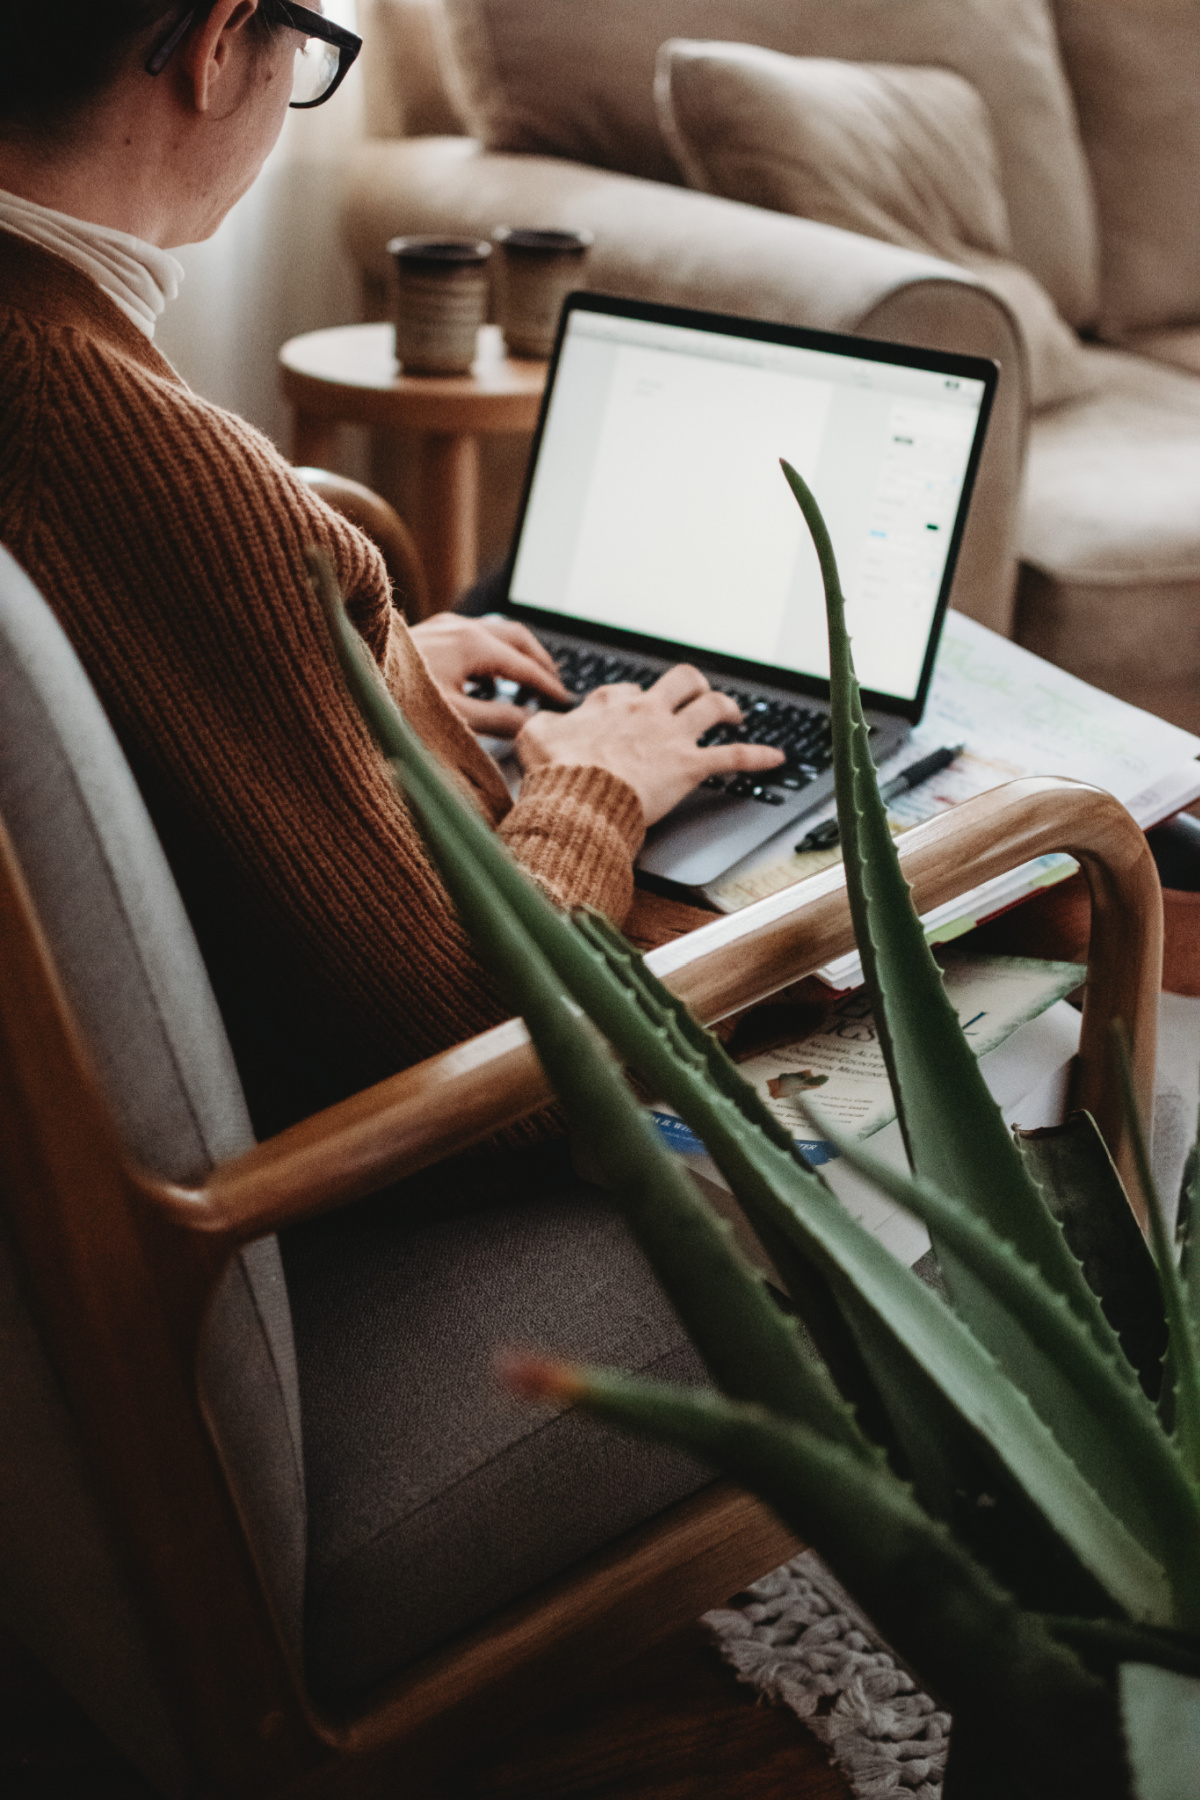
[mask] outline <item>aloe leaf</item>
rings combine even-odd
[[[1174,1601],[1160,1560],[1104,1502],[1038,1416],[1026,1396],[1013,1386],[968,1327],[829,1196],[812,1177],[791,1177],[781,1170],[775,1175],[778,1192],[767,1199],[783,1229],[794,1230],[803,1249],[841,1274],[972,1428],[989,1442],[1003,1466],[1094,1578],[1129,1615],[1161,1624],[1184,1622],[1200,1617],[1197,1559],[1192,1549],[1194,1526],[1186,1538],[1172,1538],[1156,1516],[1150,1527],[1157,1542],[1165,1541],[1172,1565],[1181,1569]],[[1166,1506],[1173,1518],[1195,1519],[1191,1496],[1175,1466],[1176,1504]],[[1140,1502],[1135,1510],[1140,1524],[1147,1510]]]
[[[667,1084],[658,1097],[683,1099],[694,1127],[702,1123],[692,1104],[692,1088],[685,1096],[676,1092],[675,1079],[682,1062],[707,1079],[732,1102],[741,1116],[802,1167],[807,1167],[790,1133],[741,1074],[717,1038],[700,1026],[686,1005],[650,973],[642,958],[602,914],[583,908],[572,916],[577,929],[603,960],[611,976],[630,994],[643,1018],[669,1054],[669,1065],[656,1071],[659,1083]],[[846,1295],[836,1295],[824,1273],[759,1208],[752,1223],[844,1399],[853,1406],[866,1433],[895,1458],[899,1449],[891,1421],[891,1407],[885,1405],[862,1352],[858,1334],[847,1322]],[[620,1018],[605,1014],[615,1042],[628,1043]],[[644,1058],[637,1063],[644,1079],[652,1079]],[[637,1045],[628,1045],[630,1056],[637,1058]]]
[[[532,956],[533,939],[626,1060],[652,1083],[661,1075],[669,1098],[702,1138],[756,1225],[759,1212],[779,1227],[832,1278],[845,1276],[975,1430],[989,1439],[1003,1465],[1088,1571],[1130,1616],[1161,1624],[1175,1623],[1175,1604],[1160,1567],[1107,1508],[966,1326],[848,1215],[816,1178],[742,1114],[734,1100],[698,1074],[680,1034],[652,1025],[587,944],[519,871],[482,821],[449,790],[399,711],[327,585],[327,603],[344,665],[368,722],[385,751],[395,756],[451,891],[484,956],[513,987],[549,1073],[585,1124],[596,1109],[570,1045],[585,1038],[551,1042],[549,1027],[569,1016],[560,994],[536,1012],[521,980],[526,967],[542,969]],[[719,1384],[741,1396],[765,1397],[787,1417],[804,1405],[823,1411],[829,1433],[869,1462],[874,1456],[834,1391],[802,1351],[758,1281],[723,1245],[711,1245],[715,1224],[680,1170],[670,1187],[665,1169],[660,1180],[672,1204],[657,1212],[643,1187],[616,1197]],[[710,1260],[698,1275],[691,1265],[697,1240]],[[799,1365],[792,1390],[785,1357]],[[731,1309],[742,1316],[733,1330],[724,1322]],[[1185,1623],[1190,1621],[1191,1598],[1179,1602]],[[724,1292],[719,1271],[733,1269]],[[599,1160],[608,1153],[601,1133]]]
[[[633,1231],[718,1384],[733,1394],[760,1399],[786,1417],[802,1417],[870,1462],[879,1454],[864,1439],[824,1369],[804,1350],[793,1321],[775,1305],[760,1278],[732,1244],[729,1226],[716,1219],[629,1092],[609,1049],[563,988],[536,943],[497,890],[489,868],[475,853],[480,839],[510,868],[506,852],[442,778],[400,712],[345,613],[329,567],[322,559],[313,570],[351,688],[414,807],[450,892],[481,957],[516,998],[541,1059],[595,1165],[603,1171]],[[571,928],[537,895],[556,923]]]
[[[998,1236],[966,1208],[925,1181],[892,1168],[858,1142],[836,1131],[809,1106],[810,1115],[852,1168],[917,1217],[989,1291],[1007,1326],[998,1360],[1004,1373],[1028,1398],[1067,1455],[1115,1513],[1163,1565],[1175,1587],[1192,1593],[1193,1616],[1200,1617],[1200,1496],[1125,1358],[1114,1350],[1104,1353],[1061,1295],[1047,1289],[1011,1243]]]
[[[1028,1607],[1078,1616],[1105,1615],[1114,1603],[1014,1481],[981,1432],[971,1428],[897,1337],[863,1303],[848,1307],[868,1369],[884,1401],[901,1453],[892,1466],[910,1481],[925,1510],[948,1525],[979,1562]]]
[[[963,1034],[911,900],[879,793],[854,668],[835,553],[817,502],[801,476],[786,461],[781,465],[814,540],[825,588],[829,636],[836,793],[848,893],[858,946],[875,1004],[875,1016],[905,1139],[914,1167],[945,1191],[955,1194],[1014,1241],[1020,1251],[1069,1302],[1105,1345],[1109,1338],[1099,1305],[1034,1187]],[[957,1302],[986,1342],[994,1332],[987,1298],[943,1256],[943,1265]]]
[[[675,1060],[663,1078],[674,1081],[669,1097],[713,1154],[776,1265],[799,1299],[801,1292],[791,1274],[797,1258],[789,1252],[790,1229],[780,1224],[748,1147],[753,1141],[685,1086],[690,1061],[697,1070],[702,1066],[747,1122],[764,1124],[765,1132],[801,1170],[806,1168],[790,1137],[712,1035],[702,1030],[605,920],[579,921],[609,957],[612,970],[634,992],[645,1018],[667,1032]],[[826,1286],[851,1324],[864,1374],[890,1421],[891,1435],[923,1497],[940,1516],[947,1517],[978,1464],[969,1438],[936,1384],[911,1355],[903,1338],[860,1301],[849,1283],[836,1275]],[[1100,1450],[1086,1459],[1075,1454],[1079,1423],[1061,1393],[1056,1369],[1048,1364],[1035,1336],[1024,1345],[1046,1404],[1040,1416],[1069,1440],[1065,1447],[1127,1523],[1137,1519],[1139,1536],[1161,1554],[1163,1534],[1155,1522],[1157,1495],[1146,1496],[1146,1480],[1128,1480],[1131,1455],[1122,1454],[1106,1391],[1098,1409],[1106,1431]],[[1110,1332],[1101,1366],[1142,1401]],[[1153,1437],[1150,1448],[1166,1459],[1178,1484],[1179,1471],[1145,1402],[1141,1408]],[[875,1406],[863,1405],[858,1384],[847,1395],[858,1400],[860,1419],[879,1443],[889,1441],[878,1425]],[[1082,1425],[1086,1449],[1092,1445],[1086,1417]],[[838,1134],[821,1123],[820,1132],[839,1142]],[[809,1255],[799,1258],[804,1272],[814,1267]],[[825,1194],[809,1180],[809,1192]]]
[[[1168,1332],[1156,1267],[1106,1145],[1089,1113],[1072,1113],[1063,1125],[1015,1133],[1017,1141],[1046,1199],[1126,1355],[1151,1399],[1158,1395]]]
[[[1198,1253],[1196,1211],[1197,1170],[1200,1165],[1200,1143],[1194,1143],[1186,1158],[1179,1196],[1175,1232],[1180,1278],[1183,1283],[1189,1314],[1194,1324],[1200,1327],[1200,1257]],[[1159,1415],[1165,1429],[1173,1434],[1175,1427],[1176,1377],[1169,1337],[1162,1359],[1158,1400]],[[1161,1292],[1155,1263],[1155,1279],[1161,1305]]]
[[[489,889],[486,874],[455,842],[454,803],[434,785],[438,778],[408,762],[401,772],[405,791],[427,830],[434,856],[480,956],[514,996],[542,1062],[593,1165],[600,1170],[716,1380],[726,1392],[762,1400],[784,1416],[804,1418],[871,1461],[875,1457],[823,1368],[805,1353],[793,1321],[775,1305],[761,1279],[733,1244],[730,1228],[711,1214],[681,1164],[661,1143],[655,1129],[628,1090],[615,1059],[559,983],[531,937]]]
[[[665,1033],[672,1061],[658,1076],[669,1086],[667,1096],[702,1139],[721,1168],[776,1265],[799,1298],[794,1272],[797,1250],[804,1272],[814,1265],[798,1245],[788,1254],[794,1232],[779,1220],[773,1198],[780,1181],[765,1180],[754,1156],[755,1139],[722,1109],[687,1086],[692,1076],[705,1071],[747,1124],[763,1123],[765,1136],[788,1157],[788,1178],[796,1171],[813,1197],[830,1202],[796,1153],[791,1139],[711,1034],[704,1032],[609,926],[593,919],[579,922],[608,957],[614,974],[631,990],[646,1021]],[[891,1432],[924,1496],[944,1516],[965,1476],[963,1435],[947,1417],[939,1387],[912,1357],[903,1336],[875,1317],[839,1274],[826,1282],[852,1327],[859,1359],[891,1425]],[[1107,1503],[1159,1560],[1174,1547],[1157,1522],[1157,1500],[1140,1453],[1122,1452],[1119,1421],[1104,1390],[1096,1421],[1067,1405],[1052,1362],[1048,1362],[1035,1336],[1023,1341],[1025,1388],[1043,1420]],[[1151,1445],[1179,1484],[1180,1471],[1110,1332],[1106,1360],[1099,1366],[1135,1397],[1152,1437]],[[860,1420],[879,1442],[887,1443],[873,1408],[862,1404],[858,1385],[849,1391],[859,1400]],[[604,1021],[612,1035],[619,1034],[621,1021],[609,1015]],[[618,1047],[636,1057],[636,1046],[618,1040]],[[1095,1444],[1095,1424],[1105,1427],[1098,1448]],[[821,1124],[821,1132],[840,1142],[836,1133]]]
[[[1162,1624],[1175,1623],[1176,1607],[1161,1564],[1111,1511],[970,1329],[843,1208],[817,1178],[762,1135],[750,1129],[729,1097],[708,1091],[699,1096],[681,1090],[677,1104],[722,1170],[757,1231],[764,1219],[788,1236],[836,1282],[843,1279],[976,1432],[988,1440],[1003,1466],[1102,1588],[1131,1616]],[[1183,1564],[1178,1605],[1185,1623],[1200,1615],[1191,1533],[1169,1543],[1174,1564]],[[1184,1506],[1168,1510],[1195,1519],[1185,1483]],[[1156,1537],[1170,1535],[1156,1523]]]
[[[1147,1662],[1200,1680],[1200,1637],[1176,1632],[1156,1631],[1110,1619],[1063,1617],[1042,1613],[1042,1617],[1047,1629],[1060,1641],[1072,1648],[1089,1667],[1106,1675],[1124,1662]]]
[[[795,1302],[827,1365],[869,1436],[887,1449],[893,1467],[912,1478],[924,1503],[938,1517],[964,1516],[964,1495],[998,1491],[997,1472],[993,1459],[899,1338],[841,1277],[827,1277],[793,1241],[794,1233],[780,1225],[764,1196],[759,1172],[747,1162],[745,1133],[736,1138],[692,1087],[679,1084],[692,1057],[750,1125],[756,1125],[802,1169],[808,1169],[792,1138],[710,1032],[706,1032],[601,915],[576,915],[576,923],[605,955],[612,973],[635,994],[645,1019],[668,1033],[674,1061],[658,1078],[668,1084],[668,1096],[714,1154]],[[1005,1517],[1027,1560],[1031,1579],[1035,1569],[1080,1604],[1080,1579],[1053,1533],[1015,1493],[1005,1499]],[[619,1023],[609,1018],[609,1027],[619,1039]],[[979,1519],[968,1511],[969,1522],[978,1529]]]
[[[1174,1439],[1183,1463],[1194,1482],[1200,1482],[1200,1337],[1176,1260],[1151,1165],[1142,1122],[1135,1095],[1127,1040],[1119,1022],[1114,1028],[1114,1048],[1126,1122],[1135,1163],[1149,1217],[1151,1239],[1161,1287],[1169,1337],[1170,1365],[1169,1376],[1173,1384]]]
[[[595,1370],[568,1370],[541,1390],[579,1401],[599,1418],[687,1449],[750,1487],[817,1548],[883,1634],[957,1716],[994,1722],[996,1758],[1036,1766],[1047,1784],[1035,1792],[1115,1794],[1104,1759],[1121,1758],[1109,1690],[984,1571],[944,1528],[927,1518],[906,1487],[884,1469],[870,1470],[811,1431],[770,1418],[762,1410],[712,1396]],[[525,1391],[537,1392],[536,1374]]]
[[[773,1190],[751,1155],[752,1137],[738,1128],[736,1118],[716,1116],[713,1105],[689,1083],[702,1066],[749,1124],[762,1124],[766,1136],[802,1170],[808,1170],[792,1139],[710,1032],[706,1033],[605,920],[577,915],[577,923],[606,955],[611,971],[634,993],[644,1018],[665,1032],[673,1056],[668,1068],[657,1072],[669,1098],[713,1154],[798,1305],[802,1317],[868,1435],[887,1449],[894,1468],[912,1477],[924,1502],[938,1517],[963,1516],[963,1495],[983,1492],[982,1467],[987,1467],[986,1486],[993,1496],[998,1488],[993,1461],[934,1381],[910,1354],[903,1337],[858,1298],[852,1285],[838,1275],[824,1276],[794,1242],[794,1229],[778,1222]],[[1033,1568],[1081,1604],[1080,1579],[1038,1513],[1006,1495],[1005,1516]],[[609,1016],[605,1023],[636,1064],[636,1047],[620,1037],[620,1021]],[[809,1192],[829,1206],[826,1190],[809,1179]],[[837,1320],[831,1324],[826,1307],[837,1307]],[[981,1521],[967,1513],[977,1531]]]
[[[922,1505],[933,1516],[949,1524],[962,1509],[963,1497],[975,1498],[987,1485],[980,1468],[977,1438],[896,1335],[845,1282],[837,1291],[847,1319],[851,1321],[861,1356],[887,1413],[900,1455],[891,1457],[894,1468],[910,1480]]]
[[[1200,1762],[1200,1681],[1156,1666],[1133,1662],[1121,1666],[1119,1677],[1120,1709],[1128,1758],[1133,1778],[1133,1791],[1138,1800],[1196,1800]]]
[[[1198,1135],[1190,1154],[1189,1167],[1180,1202],[1180,1216],[1177,1227],[1180,1238],[1180,1270],[1185,1288],[1187,1309],[1194,1326],[1200,1330],[1200,1125]]]

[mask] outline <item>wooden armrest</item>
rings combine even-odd
[[[1058,778],[1027,778],[984,794],[908,833],[900,841],[901,862],[922,913],[1024,862],[1052,851],[1067,851],[1081,862],[1092,894],[1092,927],[1076,1101],[1094,1114],[1123,1175],[1130,1176],[1129,1150],[1111,1066],[1108,1032],[1111,1019],[1123,1018],[1130,1035],[1139,1102],[1147,1118],[1152,1105],[1158,993],[1161,979],[1162,905],[1157,873],[1145,837],[1122,805],[1104,792]],[[521,1021],[512,1020],[303,1122],[215,1171],[203,1194],[162,1196],[181,1222],[241,1242],[376,1191],[528,1116],[551,1099],[551,1090]],[[646,961],[708,1023],[765,997],[855,947],[840,865],[651,952]]]

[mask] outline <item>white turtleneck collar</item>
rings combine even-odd
[[[152,341],[157,321],[169,300],[175,298],[185,272],[179,261],[168,253],[127,233],[71,217],[0,189],[0,227],[43,246],[86,272],[113,300],[132,322]]]

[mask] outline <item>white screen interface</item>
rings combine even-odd
[[[571,312],[513,571],[510,598],[522,605],[827,680],[829,669],[823,590],[814,548],[778,463],[785,456],[807,480],[822,508],[838,559],[859,680],[864,688],[907,701],[916,697],[985,389],[981,380],[578,309]]]

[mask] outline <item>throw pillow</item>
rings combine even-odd
[[[1012,261],[1009,216],[1000,184],[998,153],[986,105],[971,84],[947,69],[902,67],[792,57],[750,46],[673,40],[661,46],[655,84],[661,127],[690,185],[725,198],[801,216],[942,257],[969,269],[1013,311],[1027,351],[1033,404],[1042,408],[1086,392],[1091,383],[1078,341],[1036,279]]]
[[[357,28],[369,50],[361,60],[367,138],[462,134],[466,128],[465,118],[447,84],[446,75],[454,73],[451,59],[441,53],[442,17],[437,0],[357,0]]]
[[[1055,0],[1063,54],[1075,92],[1085,147],[1089,157],[1099,212],[1101,252],[1100,332],[1118,340],[1140,330],[1200,321],[1200,87],[1200,5],[1187,0]]]
[[[992,118],[1016,259],[1042,282],[1072,324],[1089,323],[1096,304],[1096,246],[1093,199],[1070,94],[1060,63],[1049,0],[441,0],[473,134],[489,149],[556,156],[661,181],[679,180],[657,125],[652,89],[656,52],[667,38],[716,39],[766,47],[793,55],[950,69],[964,77],[981,94]]]

